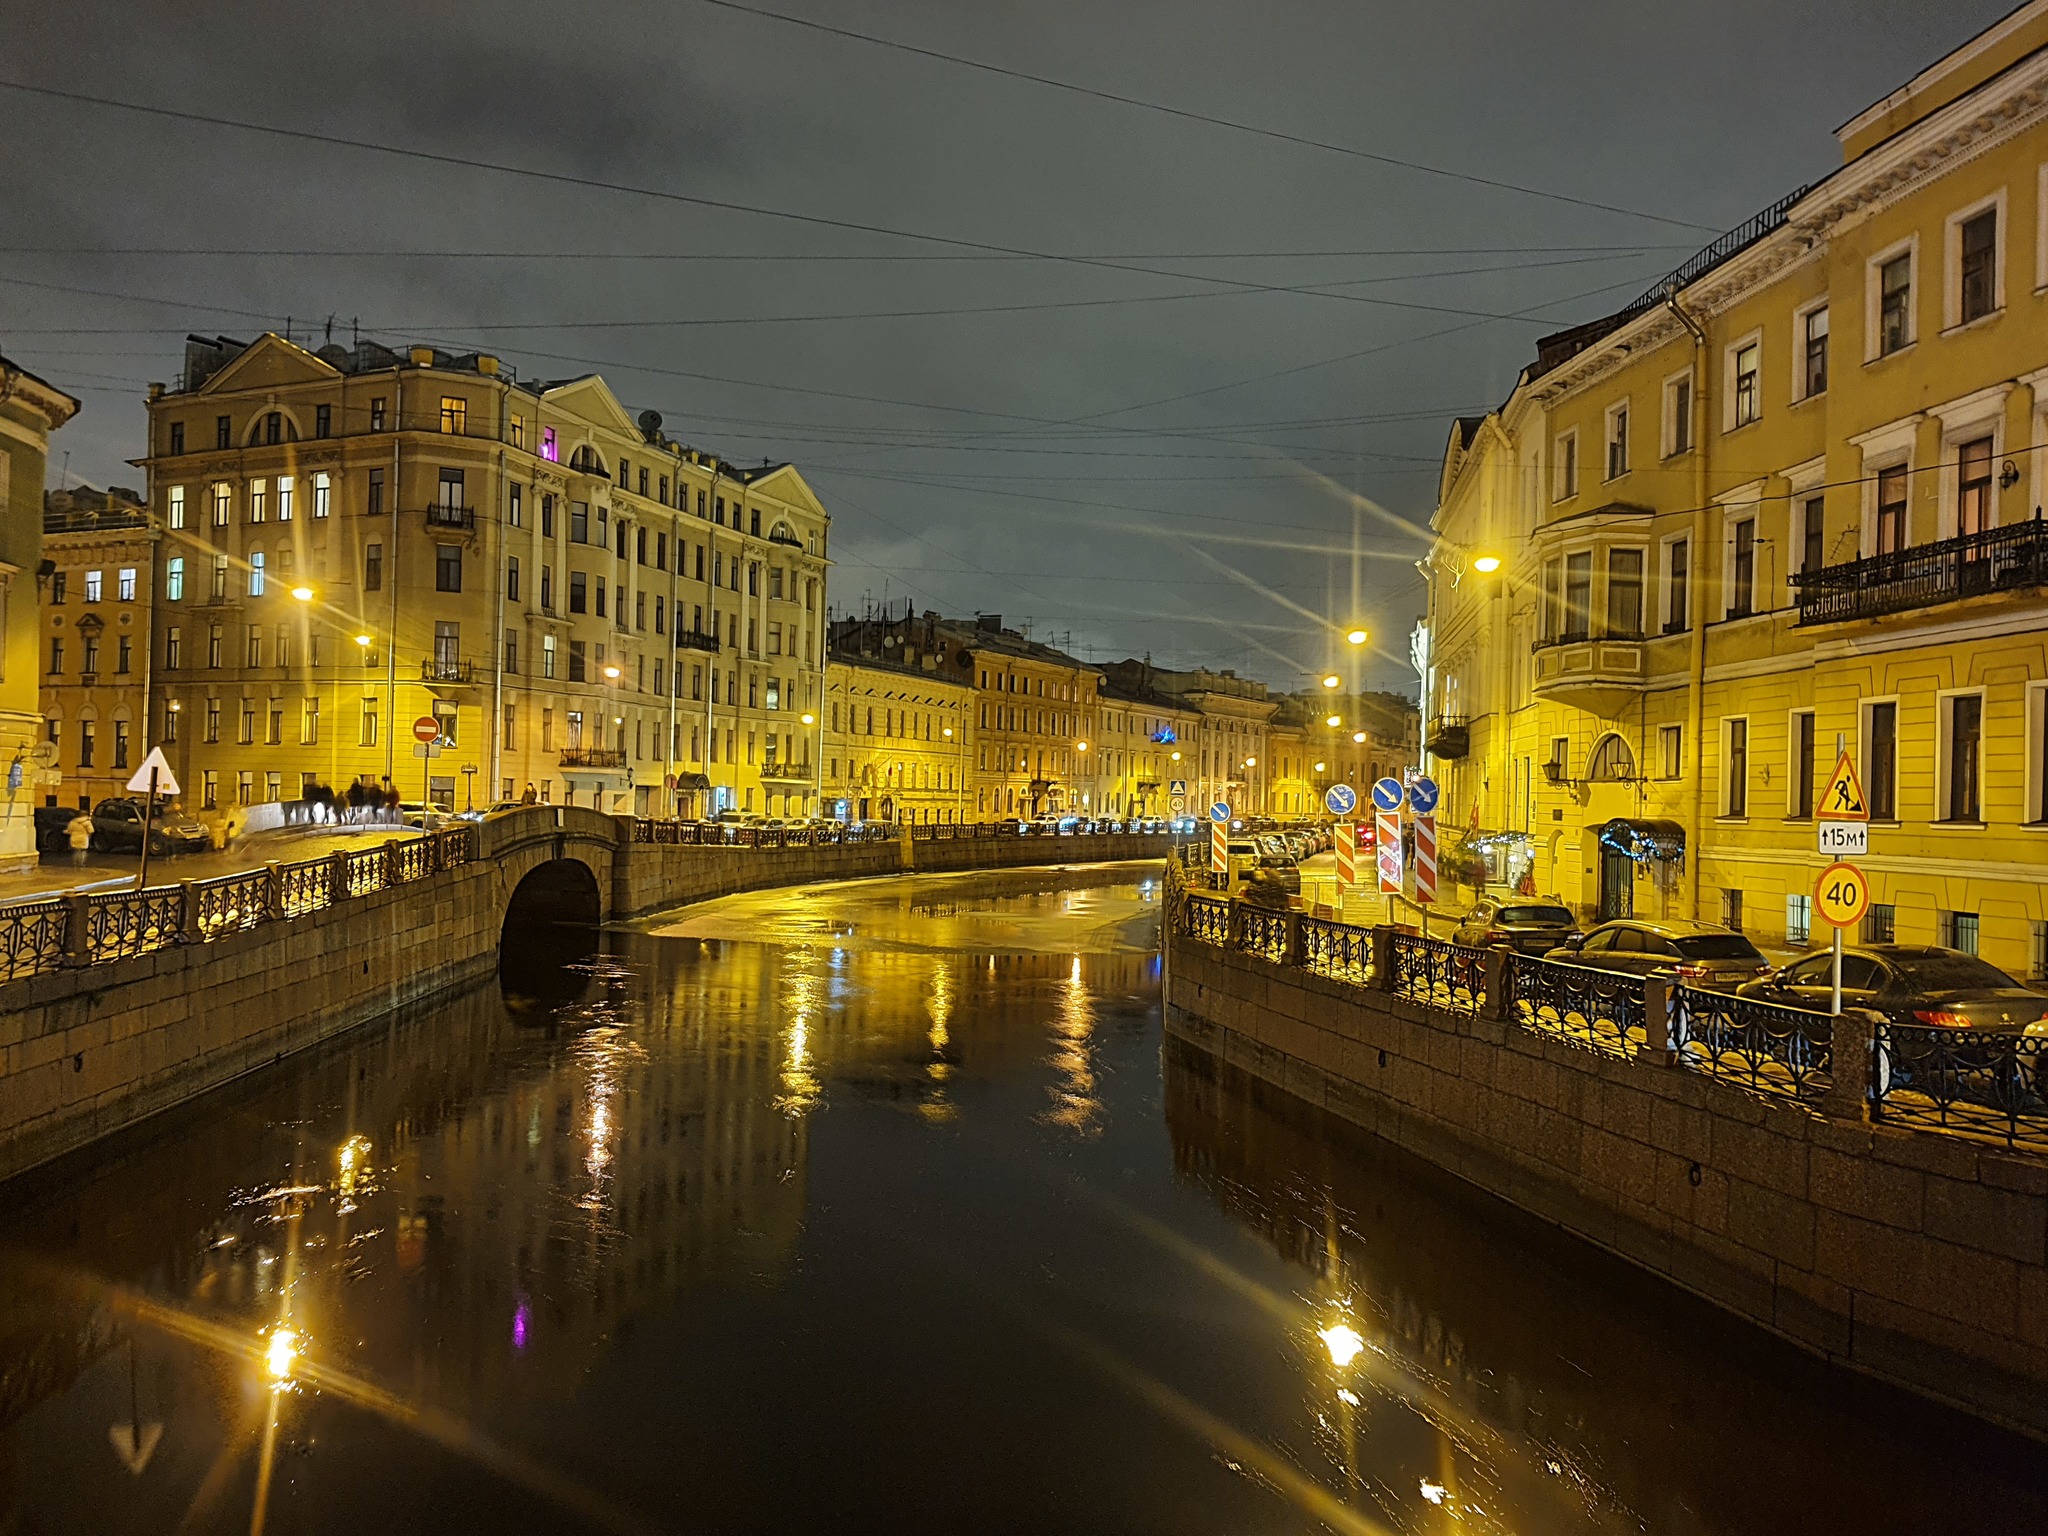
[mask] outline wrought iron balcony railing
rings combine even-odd
[[[468,531],[475,528],[475,514],[473,508],[436,503],[428,506],[425,514],[427,526]]]
[[[678,648],[687,648],[718,655],[722,645],[716,635],[695,631],[689,631],[678,629],[675,634],[675,643]]]
[[[2023,590],[2048,585],[2048,522],[2039,519],[1990,529],[1799,573],[1790,578],[1798,590],[1799,623],[1804,626],[1878,617],[1992,593]]]
[[[421,667],[421,678],[424,683],[456,683],[467,684],[476,681],[475,663],[469,659],[430,657],[423,660]]]
[[[578,768],[593,769],[617,769],[626,767],[626,754],[623,748],[589,747],[564,747],[559,754],[559,766],[564,769]]]

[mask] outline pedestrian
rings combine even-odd
[[[82,808],[67,825],[66,832],[71,852],[71,861],[74,866],[81,867],[86,863],[94,830],[94,823],[88,811]]]
[[[345,798],[348,809],[347,819],[352,823],[360,821],[364,802],[363,786],[359,778],[350,783],[345,792]]]
[[[528,781],[521,798],[521,805],[534,805],[539,801],[535,785],[532,781]]]

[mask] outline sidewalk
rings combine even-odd
[[[418,837],[420,829],[412,827],[366,826],[362,828],[276,831],[243,836],[226,851],[151,856],[149,873],[152,886],[240,872],[274,861],[289,863],[313,859],[334,850],[370,847],[401,837]],[[74,865],[69,854],[46,855],[34,869],[18,874],[0,874],[0,903],[61,894],[82,894],[133,889],[139,870],[139,852],[120,853],[89,853],[83,866]]]

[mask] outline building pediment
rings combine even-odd
[[[613,393],[600,375],[593,374],[550,387],[543,392],[542,398],[548,405],[610,431],[637,441],[644,440],[637,423]]]
[[[268,331],[233,360],[206,379],[195,394],[212,395],[260,390],[276,390],[341,379],[340,371],[311,352]]]

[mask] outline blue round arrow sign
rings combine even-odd
[[[1381,811],[1390,812],[1398,811],[1403,801],[1403,790],[1398,781],[1390,777],[1384,777],[1375,782],[1372,789],[1372,795],[1375,806]]]
[[[1419,777],[1410,784],[1407,795],[1411,809],[1419,815],[1432,814],[1440,801],[1440,789],[1433,779],[1426,777]]]
[[[1354,809],[1357,803],[1357,794],[1350,784],[1335,783],[1328,788],[1324,798],[1326,807],[1333,815],[1342,816],[1349,815]]]
[[[1226,802],[1213,802],[1209,810],[1209,816],[1212,822],[1220,824],[1227,823],[1231,818],[1231,806]]]

